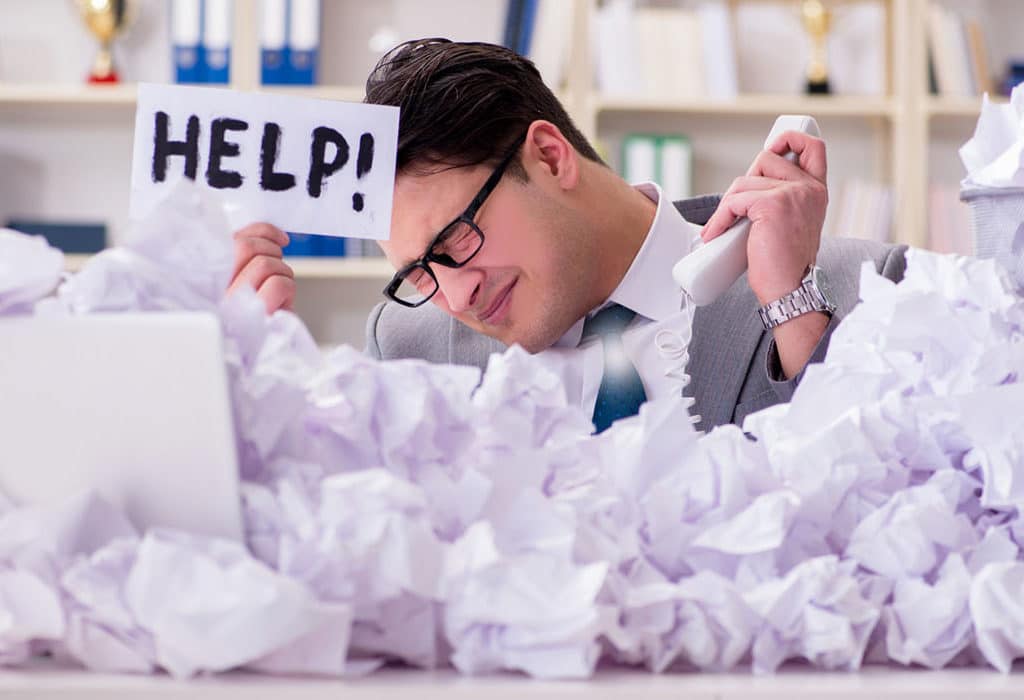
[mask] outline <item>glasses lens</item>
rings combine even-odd
[[[409,305],[417,305],[422,303],[436,292],[437,283],[433,276],[423,266],[415,266],[402,277],[399,286],[392,292],[395,298]]]
[[[469,260],[479,249],[482,243],[482,237],[475,227],[466,221],[459,220],[448,227],[437,240],[431,251],[431,257],[441,264],[459,265]]]

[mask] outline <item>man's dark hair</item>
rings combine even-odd
[[[383,56],[369,75],[366,85],[365,103],[398,106],[400,110],[397,162],[397,172],[431,173],[437,166],[460,167],[498,161],[536,119],[546,120],[555,125],[582,156],[600,163],[601,159],[573,122],[530,60],[505,47],[479,42],[460,43],[441,38],[428,38],[403,42]],[[508,173],[524,181],[527,175],[517,157],[510,165]]]

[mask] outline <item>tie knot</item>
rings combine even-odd
[[[635,316],[635,312],[623,306],[612,303],[584,322],[582,340],[595,336],[605,337],[611,335],[620,335]]]

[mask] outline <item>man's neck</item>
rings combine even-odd
[[[595,306],[605,301],[621,283],[644,242],[653,224],[658,205],[610,171],[604,171],[604,177],[595,177],[594,207],[592,211],[593,230],[597,241],[597,265],[601,281],[595,293]]]

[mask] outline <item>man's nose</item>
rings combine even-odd
[[[468,268],[450,268],[434,265],[434,271],[439,285],[440,291],[444,296],[450,310],[454,313],[462,313],[472,308],[477,303],[483,277],[483,273],[480,269]]]

